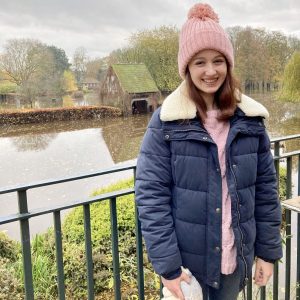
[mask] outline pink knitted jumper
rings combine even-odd
[[[218,156],[220,165],[222,180],[222,245],[221,268],[221,274],[232,274],[236,267],[236,248],[234,244],[234,235],[231,224],[232,224],[231,209],[231,201],[226,180],[225,147],[226,142],[230,126],[228,121],[221,121],[217,119],[218,114],[220,113],[219,110],[211,110],[207,112],[207,117],[203,125],[213,140],[217,144],[218,152]]]

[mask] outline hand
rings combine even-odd
[[[182,292],[180,282],[183,281],[187,282],[189,284],[191,280],[190,276],[184,272],[183,271],[179,277],[172,280],[168,280],[162,277],[162,282],[165,288],[166,287],[172,294],[172,295],[181,300],[185,300],[184,296]]]
[[[266,262],[263,260],[259,258],[257,258],[256,263],[254,279],[255,280],[255,284],[259,286],[266,286],[267,283],[270,277],[272,276],[273,272],[274,266],[272,263]]]

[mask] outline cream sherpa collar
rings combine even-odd
[[[187,82],[183,81],[176,90],[169,95],[163,102],[160,114],[160,119],[163,121],[171,121],[183,119],[192,119],[196,117],[196,107],[192,100],[190,99],[187,90],[186,83]],[[264,106],[253,99],[241,93],[241,101],[238,106],[245,114],[245,115],[250,117],[259,116],[266,118],[268,118],[269,114],[267,110]]]

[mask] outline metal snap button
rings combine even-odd
[[[170,137],[167,133],[165,136],[165,139],[169,139]]]
[[[220,252],[220,247],[216,246],[218,247],[215,247],[215,250],[218,252]]]
[[[216,212],[219,213],[221,212],[221,209],[220,208],[216,208]]]
[[[207,140],[209,138],[205,137],[202,137],[203,140]]]
[[[238,166],[235,164],[233,164],[232,167],[235,168]]]
[[[218,287],[218,283],[217,282],[213,282],[213,286],[216,287]]]

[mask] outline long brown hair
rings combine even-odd
[[[214,100],[217,107],[220,109],[221,113],[218,119],[222,120],[226,120],[233,116],[235,110],[238,102],[240,101],[236,92],[240,90],[240,86],[238,81],[234,77],[226,59],[227,68],[227,72],[226,77],[223,83],[219,89],[215,94]],[[198,89],[194,84],[191,77],[188,66],[187,68],[186,75],[186,79],[189,95],[196,105],[198,116],[202,122],[203,122],[206,117],[206,113],[207,109],[205,102]]]

